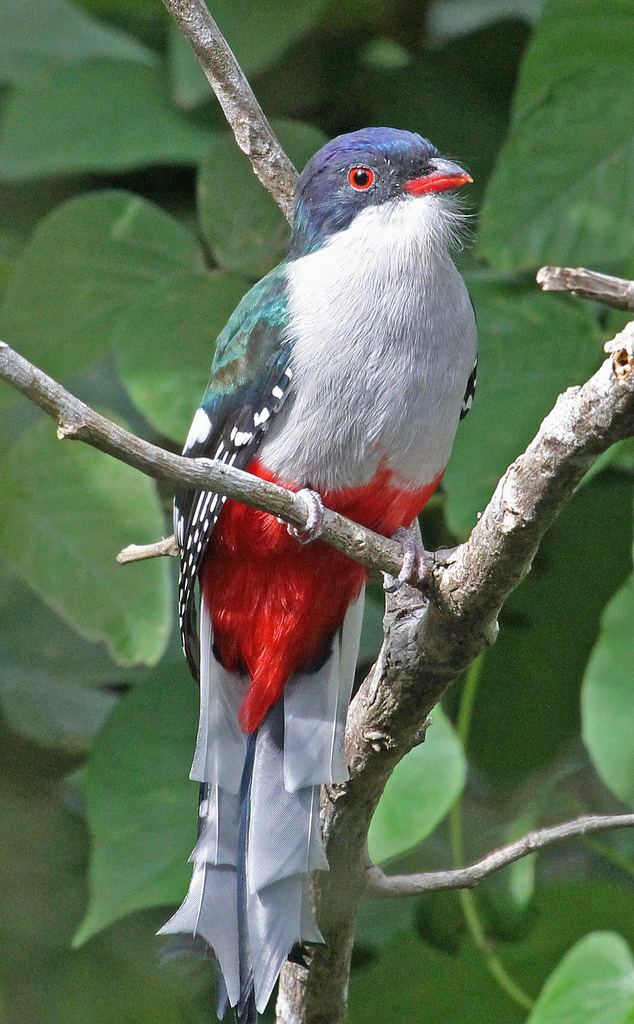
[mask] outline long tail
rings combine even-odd
[[[312,915],[308,891],[308,871],[328,868],[319,829],[319,788],[322,783],[342,782],[348,777],[344,745],[346,716],[352,689],[359,644],[364,597],[363,592],[349,608],[326,661],[315,672],[298,675],[287,683],[283,697],[268,713],[256,732],[247,737],[239,728],[238,716],[248,683],[235,674],[226,672],[214,657],[211,623],[203,600],[201,611],[201,705],[199,727],[191,777],[200,781],[199,838],[190,859],[194,865],[190,888],[182,905],[160,932],[202,937],[218,964],[221,980],[217,1015],[222,1018],[227,1002],[236,1009],[237,1024],[254,1024],[267,1004],[285,958],[299,944],[323,942]]]

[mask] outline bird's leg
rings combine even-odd
[[[392,593],[400,589],[403,584],[414,578],[418,582],[424,580],[431,570],[432,564],[429,556],[422,544],[416,538],[412,529],[401,527],[390,537],[403,545],[403,561],[400,571],[396,577],[384,572],[384,590],[388,593]]]
[[[296,492],[296,496],[302,500],[307,513],[307,520],[304,528],[298,528],[289,524],[287,526],[288,533],[302,544],[307,544],[319,538],[323,529],[325,511],[322,497],[316,492],[306,487]]]

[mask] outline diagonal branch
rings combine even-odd
[[[4,343],[0,341],[0,377],[57,420],[59,439],[81,440],[152,477],[176,486],[188,486],[194,489],[212,490],[273,514],[302,529],[306,527],[307,515],[304,503],[292,492],[216,460],[188,458],[174,454],[141,439],[96,412]],[[398,574],[403,558],[402,544],[376,534],[330,510],[326,510],[322,538],[372,571]],[[172,554],[173,536],[150,546],[153,554]],[[148,556],[147,551],[134,552],[134,544],[119,560],[125,562]]]
[[[387,875],[378,867],[368,868],[366,875],[366,891],[369,896],[376,897],[408,896],[437,891],[475,887],[492,874],[529,854],[569,839],[617,829],[634,827],[634,813],[633,814],[585,816],[560,824],[532,831],[517,840],[490,853],[470,866],[458,869],[393,876]]]
[[[583,298],[590,299],[621,310],[634,311],[634,281],[599,273],[582,268],[571,268],[552,266],[544,266],[537,273],[536,281],[544,291],[571,292]]]
[[[234,55],[203,0],[163,0],[164,5],[171,14],[192,47],[233,131],[238,146],[247,155],[260,182],[272,195],[289,221],[291,217],[294,189],[297,178],[297,172],[277,139],[248,82]]]

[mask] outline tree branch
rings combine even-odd
[[[519,839],[492,852],[468,867],[451,870],[419,873],[407,875],[386,875],[380,868],[373,866],[366,871],[366,893],[374,897],[411,896],[429,892],[475,887],[492,874],[514,862],[536,851],[572,838],[623,828],[634,827],[634,814],[585,816],[560,824],[529,832]]]
[[[536,279],[541,288],[545,291],[571,292],[583,298],[591,299],[615,308],[628,311],[634,311],[634,281],[595,272],[582,268],[570,268],[551,266],[544,266],[538,271]]]
[[[174,557],[178,555],[178,548],[176,540],[173,534],[169,536],[151,544],[140,545],[134,544],[128,545],[117,554],[116,561],[120,564],[126,564],[161,556],[169,556]]]
[[[276,201],[289,222],[292,214],[293,194],[298,174],[276,137],[232,51],[202,0],[163,0],[164,5],[174,18],[193,49],[220,104],[238,145],[249,159],[258,178]]]
[[[139,438],[97,413],[4,343],[0,341],[0,377],[58,421],[58,435],[60,439],[81,440],[152,477],[174,485],[214,491],[275,515],[300,528],[306,527],[307,514],[304,504],[294,493],[216,460],[188,458],[174,454]],[[330,510],[325,511],[323,539],[372,571],[397,574],[402,563],[403,551],[401,544],[376,534]],[[174,541],[172,536],[155,544],[139,547],[132,545],[120,553],[118,560],[122,562],[171,553]]]
[[[407,586],[387,601],[384,644],[379,659],[360,688],[350,708],[346,737],[350,779],[345,785],[327,787],[322,797],[321,824],[330,872],[315,874],[313,888],[319,925],[327,945],[315,949],[309,972],[291,963],[283,967],[277,1011],[277,1024],[344,1024],[346,1013],[346,991],[355,912],[366,886],[365,870],[367,833],[374,810],[393,768],[414,744],[422,723],[448,686],[496,636],[498,611],[526,574],[543,535],[569,499],[593,460],[614,441],[634,434],[634,322],[605,347],[610,357],[587,383],[563,393],[526,450],[508,469],[467,542],[448,555],[435,572],[429,601]]]

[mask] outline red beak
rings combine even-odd
[[[473,181],[472,177],[459,165],[446,160],[434,159],[432,172],[422,177],[409,180],[402,186],[404,191],[414,195],[420,195],[430,193],[437,193],[460,187]]]

